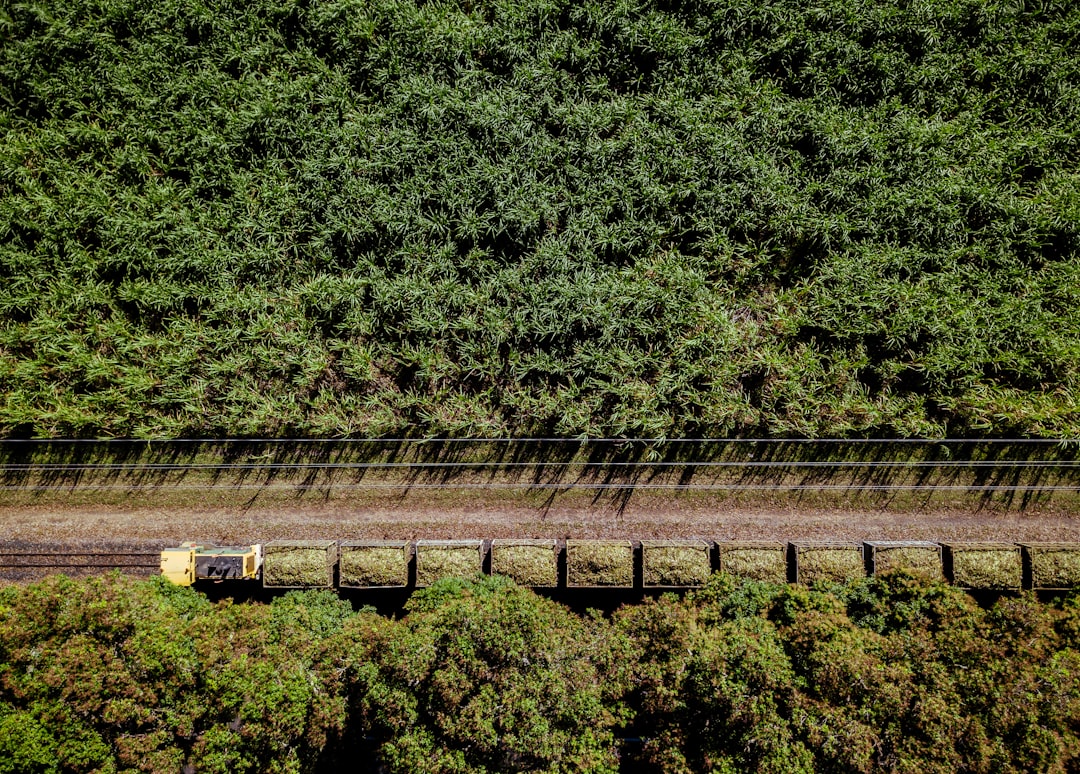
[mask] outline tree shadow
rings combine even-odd
[[[960,498],[974,507],[1021,511],[1080,489],[1080,444],[1028,440],[960,439],[915,441],[898,439],[822,441],[794,439],[658,440],[484,440],[419,438],[322,440],[211,439],[149,442],[127,439],[104,441],[0,441],[0,488],[38,499],[79,492],[112,491],[131,497],[194,490],[238,493],[247,508],[271,492],[300,500],[328,499],[355,491],[379,492],[392,501],[422,500],[434,490],[515,490],[539,496],[543,515],[565,494],[587,492],[594,505],[621,513],[645,493],[724,492],[750,496],[784,494],[800,505],[819,500],[823,494],[836,500],[929,506],[939,497]]]

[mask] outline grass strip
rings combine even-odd
[[[572,540],[567,540],[567,585],[571,587],[633,587],[633,543],[628,540]]]
[[[706,541],[684,541],[662,540],[660,541],[642,541],[643,580],[644,586],[675,587],[694,587],[704,585],[711,575],[710,546]]]
[[[786,544],[777,542],[750,542],[720,543],[720,562],[721,570],[736,577],[765,582],[786,583],[788,578],[787,549]]]
[[[1017,545],[1001,543],[955,543],[948,546],[951,556],[952,582],[961,588],[987,590],[1019,590],[1022,584],[1022,568],[1021,549]]]
[[[554,587],[558,585],[558,559],[555,540],[524,540],[498,539],[492,541],[491,554],[491,573],[510,577],[519,585],[535,587]]]
[[[312,541],[273,541],[264,545],[263,586],[269,588],[333,588],[333,569],[337,559],[336,542],[327,540],[314,540]]]
[[[454,577],[471,578],[481,573],[483,565],[483,540],[419,540],[417,544],[416,585],[420,587],[429,586],[438,580]]]
[[[865,577],[865,567],[861,545],[852,543],[829,543],[827,544],[796,544],[796,578],[798,582],[807,585],[818,582],[837,582],[846,583],[861,577]]]
[[[339,561],[339,582],[342,587],[349,588],[400,587],[408,585],[409,563],[409,544],[405,541],[349,541],[341,543]]]

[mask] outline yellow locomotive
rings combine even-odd
[[[222,547],[186,542],[175,548],[166,548],[161,551],[160,564],[162,575],[177,585],[190,586],[197,580],[218,581],[236,579],[258,579],[262,565],[262,552],[260,544],[235,547]]]

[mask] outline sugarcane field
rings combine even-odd
[[[14,0],[0,5],[0,774],[487,774],[555,772],[697,774],[1053,774],[1080,771],[1080,24],[1080,3],[1057,0],[611,0]]]

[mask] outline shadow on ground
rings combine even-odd
[[[564,492],[590,492],[594,502],[622,509],[643,493],[712,491],[767,494],[781,492],[793,497],[871,495],[882,506],[901,496],[908,505],[939,496],[962,497],[974,505],[1020,510],[1080,492],[1080,443],[980,440],[855,440],[851,441],[735,440],[412,440],[319,440],[57,441],[0,441],[0,486],[4,492],[45,498],[60,493],[115,490],[146,494],[170,490],[232,491],[242,493],[250,505],[268,492],[288,492],[299,498],[325,498],[355,490],[382,491],[395,498],[441,489],[513,490],[539,494],[548,504]]]

